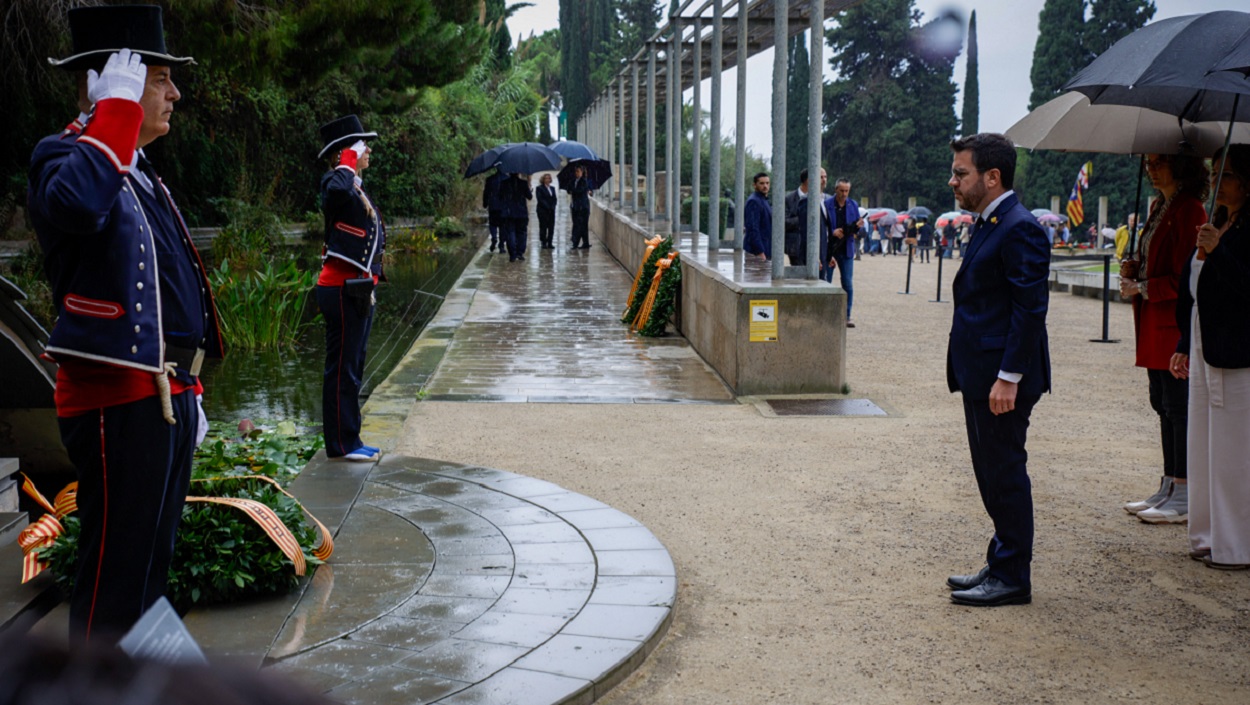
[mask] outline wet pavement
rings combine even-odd
[[[618,319],[633,279],[593,237],[590,250],[571,250],[566,211],[558,218],[555,250],[530,249],[522,262],[483,250],[467,268],[417,342],[364,406],[364,437],[384,448],[381,463],[362,466],[315,458],[291,489],[336,535],[336,554],[292,595],[276,600],[196,611],[187,617],[188,627],[212,657],[241,659],[282,673],[343,703],[543,704],[592,702],[635,670],[666,634],[678,588],[674,563],[660,540],[633,518],[594,499],[544,481],[505,471],[390,454],[416,398],[476,402],[654,403],[733,403],[732,393],[679,334],[652,340],[632,335]]]
[[[733,393],[680,334],[651,339],[638,336],[620,322],[633,281],[633,273],[625,270],[593,235],[591,249],[571,250],[567,208],[559,209],[556,224],[555,249],[539,249],[536,236],[536,221],[531,220],[531,241],[524,260],[509,263],[508,255],[484,251],[463,278],[475,289],[450,341],[446,356],[426,386],[429,400],[449,401],[633,403],[663,402],[732,403]]]

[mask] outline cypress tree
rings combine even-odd
[[[963,90],[963,101],[961,125],[961,134],[966,135],[979,133],[979,99],[978,58],[976,24],[976,11],[973,10],[969,19],[966,72]]]
[[[1046,0],[1039,16],[1039,34],[1035,49],[1031,72],[1032,91],[1028,107],[1030,111],[1057,96],[1060,88],[1066,82],[1088,63],[1083,46],[1085,0]]]
[[[808,166],[808,151],[809,147],[808,130],[809,126],[810,62],[806,39],[808,33],[805,32],[790,38],[787,55],[788,66],[786,147],[787,183],[798,184],[798,174]]]

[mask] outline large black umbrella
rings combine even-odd
[[[607,160],[582,160],[570,161],[557,175],[559,188],[566,191],[570,191],[574,181],[574,170],[577,166],[583,168],[591,190],[596,190],[612,177],[611,165]]]
[[[551,149],[561,156],[571,161],[578,160],[595,160],[599,159],[598,155],[586,145],[580,142],[568,140],[555,142],[551,145]]]
[[[932,212],[929,208],[921,206],[916,206],[905,212],[919,219],[926,220],[930,219],[932,216]]]
[[[532,174],[543,171],[549,171],[559,169],[561,162],[561,157],[549,147],[538,143],[525,142],[507,146],[500,152],[494,165],[504,172],[511,174]]]
[[[1250,12],[1217,11],[1167,19],[1149,24],[1118,41],[1063,86],[1064,91],[1076,90],[1087,95],[1092,103],[1144,107],[1194,122],[1224,121],[1250,122],[1250,100],[1234,105],[1240,95],[1250,95],[1250,83],[1236,73],[1225,71],[1212,72],[1230,53],[1250,28]]]
[[[494,168],[501,152],[506,149],[515,145],[517,143],[505,143],[487,150],[473,159],[467,169],[464,175],[466,179],[488,171]]]

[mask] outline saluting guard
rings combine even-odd
[[[374,290],[379,281],[385,281],[382,265],[386,237],[383,219],[363,188],[360,174],[369,166],[372,152],[366,141],[377,137],[377,132],[366,132],[357,115],[349,115],[323,125],[320,130],[324,145],[317,157],[332,156],[335,166],[321,179],[320,192],[324,223],[323,265],[316,289],[316,298],[326,324],[326,358],[323,382],[323,418],[327,457],[360,462],[377,460],[379,448],[364,445],[360,437],[362,423],[359,398],[375,301]]]
[[[81,523],[77,571],[70,601],[71,631],[86,639],[108,639],[123,633],[164,593],[177,529],[188,488],[194,449],[206,427],[198,401],[203,389],[198,377],[203,358],[224,355],[208,279],[178,208],[143,153],[143,147],[169,132],[174,104],[181,96],[172,79],[172,67],[193,63],[190,57],[173,57],[166,51],[160,6],[104,6],[71,9],[68,14],[74,54],[51,64],[78,73],[80,119],[36,145],[29,173],[28,207],[43,253],[58,315],[45,351],[59,366],[54,396],[62,439],[78,472],[78,513]]]

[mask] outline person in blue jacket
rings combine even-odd
[[[365,445],[360,436],[362,422],[359,398],[375,302],[374,287],[385,279],[382,267],[386,236],[383,219],[364,189],[361,174],[370,166],[372,150],[365,141],[376,138],[377,132],[366,132],[357,115],[348,115],[321,126],[320,131],[324,144],[317,158],[330,155],[336,165],[321,178],[320,193],[324,224],[323,266],[314,292],[326,325],[326,355],[323,382],[322,409],[327,457],[359,462],[375,461],[380,453],[379,448]]]
[[[743,248],[746,253],[764,260],[771,260],[772,230],[772,211],[768,199],[770,187],[770,178],[768,172],[758,172],[753,179],[753,191],[744,208],[743,223],[744,233]]]
[[[209,283],[181,213],[142,149],[170,131],[174,105],[182,97],[173,80],[173,69],[191,63],[192,58],[170,56],[165,47],[161,7],[133,5],[74,8],[67,12],[74,54],[51,64],[77,74],[82,129],[69,128],[40,141],[33,152],[28,178],[28,203],[58,313],[45,353],[58,363],[55,398],[61,438],[78,473],[77,513],[81,529],[69,614],[71,632],[77,637],[106,643],[124,633],[165,591],[176,533],[189,484],[194,450],[206,427],[198,398],[203,390],[198,376],[203,358],[220,358],[224,351]]]
[[[840,177],[835,181],[834,195],[825,200],[825,210],[830,220],[826,246],[822,251],[822,277],[828,282],[832,282],[833,269],[838,269],[840,284],[847,294],[847,313],[846,324],[848,328],[855,328],[851,315],[853,300],[853,271],[856,254],[856,236],[862,223],[858,203],[849,197],[851,182],[845,177]]]
[[[1031,411],[1043,393],[1050,391],[1051,375],[1046,326],[1050,248],[1045,232],[1013,192],[1017,152],[1010,140],[1000,134],[982,133],[952,141],[953,160],[949,182],[960,208],[980,214],[972,238],[952,285],[954,308],[947,355],[947,375],[950,392],[961,391],[973,469],[985,508],[995,529],[985,553],[986,565],[976,573],[948,577],[952,602],[972,606],[994,606],[1030,603],[1034,530],[1033,507],[1025,446]]]

